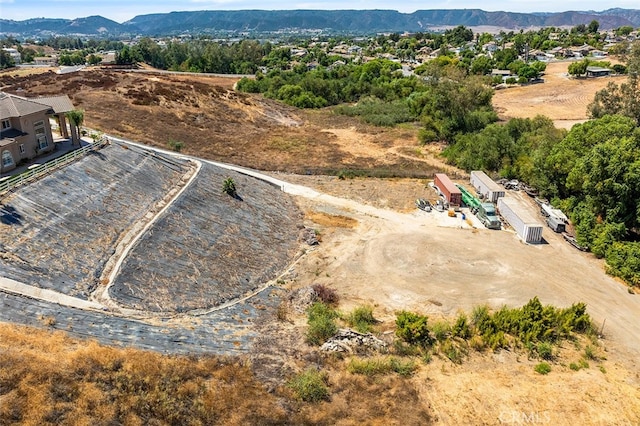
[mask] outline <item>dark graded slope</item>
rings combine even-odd
[[[113,252],[119,239],[134,223],[142,218],[171,189],[187,170],[185,162],[181,165],[173,159],[169,162],[156,155],[151,155],[147,151],[110,145],[30,185],[20,188],[12,195],[0,200],[0,269],[2,276],[43,288],[54,290],[86,300],[94,288],[106,262]]]
[[[189,310],[211,308],[250,293],[278,275],[290,262],[298,247],[299,226],[302,222],[301,214],[289,196],[267,183],[205,163],[196,180],[155,224],[126,259],[110,291],[112,298],[125,306],[143,310],[181,312]],[[227,176],[234,178],[240,199],[222,193],[222,183]]]

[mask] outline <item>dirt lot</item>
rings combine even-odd
[[[612,81],[618,84],[626,80],[625,76],[582,79],[569,78],[567,72],[568,65],[572,62],[553,62],[548,64],[544,77],[545,83],[502,90],[496,92],[493,98],[493,104],[502,119],[515,118],[531,118],[537,115],[545,115],[553,119],[557,127],[570,129],[574,124],[582,122],[588,118],[587,107],[593,100],[595,92],[603,88]]]
[[[87,125],[165,148],[169,139],[186,141],[185,153],[267,170],[300,173],[347,169],[375,169],[382,175],[413,176],[413,179],[339,179],[335,177],[275,174],[281,179],[315,188],[342,200],[297,197],[310,225],[317,229],[322,243],[296,264],[285,285],[291,289],[320,282],[338,290],[342,309],[346,311],[359,304],[371,304],[389,331],[393,326],[394,312],[400,309],[420,311],[433,318],[446,317],[480,304],[519,306],[537,294],[542,302],[565,306],[583,300],[598,323],[605,325],[601,352],[607,359],[574,373],[566,365],[577,360],[578,350],[569,346],[548,377],[532,373],[534,361],[509,351],[473,357],[458,367],[442,359],[423,367],[411,381],[420,391],[420,398],[443,424],[523,423],[523,414],[546,424],[637,424],[640,420],[640,367],[637,360],[640,353],[640,297],[604,274],[601,261],[574,249],[545,228],[546,245],[523,245],[511,231],[491,231],[473,228],[459,218],[448,218],[445,214],[419,212],[412,207],[415,197],[435,197],[425,185],[434,170],[444,170],[466,183],[466,175],[443,164],[436,154],[441,147],[418,147],[414,128],[379,129],[322,111],[301,112],[255,97],[231,92],[232,80],[154,75],[88,73],[75,77],[48,75],[31,79],[9,76],[0,79],[0,85],[24,89],[29,95],[70,92],[75,103],[86,110]],[[562,125],[586,119],[585,108],[597,90],[613,79],[569,80],[561,76],[566,63],[550,64],[545,84],[499,91],[493,99],[502,117],[528,117],[543,113]],[[304,354],[288,363],[296,363],[310,354]],[[296,324],[305,323],[301,315]]]
[[[577,251],[547,229],[544,233],[545,245],[524,245],[511,230],[493,231],[473,228],[459,218],[449,218],[443,213],[373,211],[348,202],[338,204],[304,199],[302,203],[308,211],[353,218],[359,222],[357,228],[317,224],[323,244],[297,265],[293,287],[318,283],[336,288],[341,296],[341,308],[347,311],[359,305],[374,305],[376,316],[391,328],[397,311],[405,309],[426,313],[432,318],[450,318],[461,310],[470,312],[475,305],[486,303],[495,309],[503,305],[520,306],[536,295],[545,304],[567,306],[580,301],[588,303],[588,309],[598,324],[605,324],[602,349],[608,361],[602,361],[604,374],[593,365],[587,372],[575,374],[566,366],[581,355],[568,342],[564,347],[564,360],[554,365],[554,377],[541,377],[532,371],[535,361],[508,351],[484,357],[474,357],[460,367],[444,361],[425,368],[416,379],[423,390],[422,394],[443,423],[507,423],[504,416],[538,415],[550,424],[624,424],[637,422],[640,417],[640,367],[637,361],[640,350],[640,327],[636,317],[640,307],[640,299],[603,272],[601,263],[588,254]],[[346,194],[352,194],[371,205],[379,204],[379,194],[367,188],[367,180],[335,181],[332,189],[337,193],[340,184]],[[512,193],[508,195],[528,201],[526,195]],[[407,190],[419,191],[418,185],[407,184]],[[397,186],[397,182],[389,182],[388,193]],[[360,193],[353,188],[366,188]],[[534,214],[533,202],[528,200]]]

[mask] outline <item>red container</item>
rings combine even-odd
[[[445,197],[449,204],[453,206],[460,206],[462,203],[462,195],[460,191],[448,177],[446,174],[440,173],[435,174],[434,183]]]

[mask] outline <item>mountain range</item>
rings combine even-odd
[[[468,27],[491,26],[509,30],[525,29],[534,27],[561,27],[588,24],[593,20],[598,20],[601,29],[609,29],[624,26],[640,27],[640,10],[614,8],[602,11],[572,11],[553,13],[535,13],[489,12],[478,9],[451,9],[421,10],[408,14],[387,10],[281,10],[277,11],[255,10],[227,11],[190,11],[140,15],[122,24],[100,16],[95,16],[73,19],[59,19],[37,18],[20,21],[0,19],[0,35],[22,37],[45,37],[56,35],[104,37],[141,36],[161,36],[183,34],[258,33],[320,31],[324,33],[344,33],[364,35],[385,32],[408,32],[427,31],[444,27],[463,25]]]

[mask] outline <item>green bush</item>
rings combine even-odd
[[[180,152],[184,146],[184,142],[172,140],[171,139],[168,143],[169,147],[174,151],[176,152]]]
[[[401,311],[396,314],[396,335],[407,343],[424,346],[428,346],[433,343],[433,339],[430,335],[427,322],[429,317],[406,311]]]
[[[551,368],[549,364],[545,362],[541,362],[534,367],[534,371],[535,371],[540,374],[544,375],[548,374],[551,370]]]
[[[288,385],[294,392],[299,399],[306,402],[320,402],[329,398],[329,390],[327,384],[327,378],[326,374],[310,368],[299,374],[289,381]]]
[[[435,338],[438,342],[442,342],[446,340],[451,334],[451,328],[449,324],[445,321],[437,321],[431,326],[431,330]]]
[[[352,358],[349,362],[347,369],[350,373],[371,376],[382,374],[389,374],[392,370],[387,358],[376,358],[364,359]]]
[[[456,364],[461,364],[463,359],[464,353],[455,343],[450,340],[446,340],[445,342],[441,344],[440,350],[450,361]]]
[[[222,191],[228,195],[234,197],[237,195],[237,192],[234,180],[230,177],[227,177],[223,182],[223,186]]]
[[[538,355],[541,359],[548,360],[552,360],[553,358],[553,348],[551,344],[547,342],[541,342],[537,344],[536,349]]]
[[[370,306],[361,306],[356,308],[347,316],[346,320],[349,325],[354,328],[358,331],[362,333],[367,333],[371,331],[373,325],[377,323],[377,321],[373,315],[373,308]]]
[[[598,359],[598,357],[596,353],[596,349],[592,346],[591,345],[587,345],[585,348],[585,358],[589,360],[592,360],[597,361]]]
[[[454,337],[458,337],[466,340],[470,338],[472,334],[468,323],[467,316],[461,313],[457,318],[455,323],[451,329],[451,335]]]
[[[587,361],[583,359],[582,359],[576,363],[571,363],[569,366],[570,369],[576,371],[583,369],[589,368],[589,365]]]
[[[308,310],[308,320],[307,318],[308,327],[306,339],[309,344],[316,345],[320,345],[337,333],[338,327],[335,321],[339,314],[336,311],[326,304],[317,302],[312,305]]]

